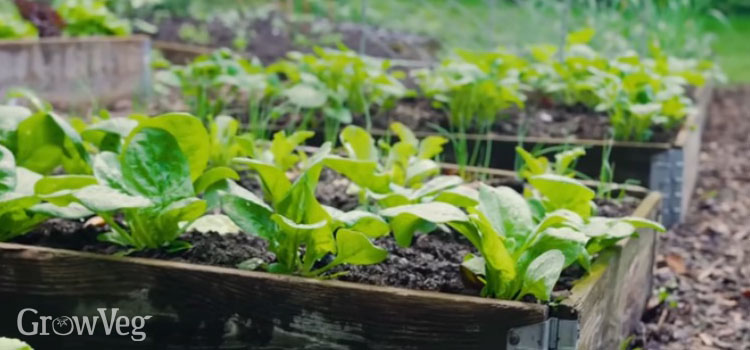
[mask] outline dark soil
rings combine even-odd
[[[546,98],[544,103],[529,101],[525,110],[511,110],[497,118],[491,128],[491,132],[500,135],[520,135],[538,137],[570,138],[599,140],[611,138],[610,117],[605,113],[596,112],[587,107],[581,105],[569,106],[555,103]],[[388,112],[384,118],[373,118],[374,128],[387,129],[390,124],[395,121],[401,122],[416,131],[429,132],[436,132],[434,125],[450,130],[448,115],[445,111],[434,108],[428,99],[404,99],[398,103],[394,109]],[[650,142],[668,142],[673,140],[679,130],[667,130],[655,129]],[[484,133],[476,127],[470,127],[467,133]]]
[[[153,39],[197,45],[204,44],[211,47],[233,47],[232,43],[238,33],[245,32],[248,45],[246,51],[267,64],[285,56],[288,51],[310,52],[314,46],[336,47],[339,42],[354,50],[359,50],[361,37],[365,34],[365,54],[376,57],[425,61],[432,60],[439,47],[439,43],[435,40],[427,37],[348,23],[333,23],[326,19],[317,19],[313,21],[289,21],[277,12],[271,12],[265,17],[244,19],[236,27],[229,27],[217,19],[204,25],[195,20],[180,18],[169,18],[158,21],[159,30]],[[186,23],[205,28],[210,35],[210,43],[199,43],[187,41],[179,35],[180,27]]]
[[[750,139],[750,86],[717,89],[703,140],[703,147],[700,158],[700,172],[697,185],[686,221],[661,237],[655,269],[655,291],[644,317],[644,323],[638,333],[637,345],[646,349],[750,349],[750,224]],[[659,291],[663,292],[666,301],[659,300]]]

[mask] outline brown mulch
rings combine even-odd
[[[658,255],[654,272],[655,291],[635,343],[645,349],[750,349],[750,86],[721,88],[717,91],[710,112],[701,152],[699,181],[685,222],[661,237]]]

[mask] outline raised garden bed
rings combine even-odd
[[[0,70],[0,95],[5,94],[8,89],[15,87],[29,88],[54,105],[64,108],[86,105],[105,106],[121,100],[132,101],[146,97],[151,85],[151,72],[149,64],[151,49],[150,40],[142,35],[129,37],[49,37],[25,40],[0,40],[0,66],[13,68]]]
[[[651,269],[656,233],[642,229],[639,236],[625,241],[600,256],[589,275],[575,284],[567,298],[557,307],[533,303],[503,301],[462,295],[284,276],[219,267],[150,259],[112,256],[10,243],[0,244],[0,297],[9,305],[0,321],[0,333],[27,340],[37,348],[77,349],[86,348],[126,348],[146,345],[167,349],[243,349],[250,345],[260,349],[296,348],[386,348],[547,349],[554,345],[561,349],[607,349],[616,347],[630,332],[632,324],[639,319],[650,292]],[[18,332],[16,316],[21,309],[33,308],[46,315],[95,315],[102,308],[120,308],[120,314],[130,316],[154,315],[143,330],[148,335],[144,343],[134,343],[128,336],[38,336],[26,338]],[[643,198],[632,215],[652,219],[659,218],[659,193],[631,192],[632,196]]]

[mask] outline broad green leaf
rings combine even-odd
[[[292,185],[292,184],[287,177],[285,172],[271,164],[266,163],[247,158],[236,158],[232,161],[238,164],[245,165],[256,172],[260,178],[263,189],[267,197],[271,200],[274,207],[287,195]]]
[[[42,176],[32,171],[22,167],[16,167],[16,185],[15,192],[27,195],[34,195],[34,189],[37,181],[42,180]]]
[[[305,108],[310,109],[323,107],[327,99],[326,94],[320,90],[306,84],[297,84],[291,88],[283,91],[283,95],[294,105],[300,108]]]
[[[273,161],[275,165],[283,170],[287,170],[295,165],[299,159],[299,157],[293,154],[296,148],[307,139],[314,136],[314,132],[310,131],[297,131],[289,137],[286,137],[286,133],[284,131],[280,131],[275,133],[270,147],[270,151],[273,156]]]
[[[431,160],[427,159],[420,159],[408,165],[406,172],[406,184],[410,185],[421,182],[424,178],[435,175],[439,174],[440,170],[439,165],[435,162]]]
[[[56,176],[47,176],[37,181],[34,188],[35,193],[46,201],[58,206],[66,206],[75,200],[73,194],[77,190],[81,189],[85,187],[97,184],[96,177],[85,175],[58,175]]]
[[[379,155],[372,136],[364,129],[360,127],[352,125],[349,125],[340,132],[340,141],[347,151],[350,157],[359,160],[368,160],[377,163]]]
[[[423,159],[431,159],[437,156],[443,152],[443,145],[447,143],[449,140],[441,136],[436,136],[432,135],[425,138],[420,142],[419,149],[418,158]]]
[[[31,116],[32,112],[27,108],[19,106],[12,106],[0,105],[0,145],[3,145],[12,150],[16,149],[17,137],[17,130],[20,123]]]
[[[537,232],[542,232],[552,227],[566,226],[577,229],[583,227],[584,222],[580,215],[574,212],[564,209],[560,209],[547,214],[537,226],[534,231]]]
[[[569,169],[572,163],[582,156],[586,155],[585,149],[581,147],[577,147],[570,150],[564,152],[558,153],[555,156],[556,163],[555,168],[556,173],[560,175],[567,175],[570,169]]]
[[[386,259],[388,252],[384,249],[373,245],[367,236],[363,233],[347,229],[341,229],[336,232],[336,257],[333,264],[341,264],[364,265],[380,263]]]
[[[324,159],[323,164],[327,167],[341,174],[360,187],[368,189],[376,193],[385,193],[390,192],[389,185],[389,180],[387,174],[378,174],[378,167],[377,163],[373,161],[344,158],[337,156],[329,156]]]
[[[15,339],[0,337],[0,349],[11,350],[33,350],[33,348],[26,343],[22,341]]]
[[[565,261],[564,255],[558,250],[550,250],[536,257],[529,265],[526,270],[523,280],[523,284],[521,293],[519,297],[531,294],[541,301],[546,301],[550,299],[552,291],[562,271]]]
[[[106,186],[98,185],[93,185],[74,192],[74,197],[82,204],[89,209],[98,213],[109,212],[121,209],[130,208],[143,208],[155,205],[147,198],[136,195],[130,195],[121,191]]]
[[[429,232],[434,230],[436,224],[447,224],[453,222],[467,222],[468,218],[465,213],[456,207],[445,203],[437,202],[431,202],[393,207],[381,211],[380,215],[386,217],[391,217],[391,227],[398,244],[404,247],[410,246],[415,232]]]
[[[185,198],[171,203],[161,212],[161,219],[170,219],[177,222],[187,221],[189,222],[197,219],[205,213],[207,206],[205,201],[195,197]]]
[[[10,212],[27,209],[40,202],[40,200],[37,196],[23,194],[14,192],[7,192],[0,195],[0,203],[3,205],[0,205],[0,215]]]
[[[38,173],[48,174],[61,164],[61,160],[63,155],[62,148],[65,137],[64,133],[51,117],[50,119],[46,113],[37,113],[19,123],[17,131],[17,143],[16,162],[18,166],[22,166]]]
[[[595,197],[597,193],[578,181],[567,177],[553,174],[544,174],[531,177],[529,180],[530,184],[544,196],[548,200],[554,209],[567,209],[575,212],[585,218],[590,217],[592,209],[591,202]]]
[[[87,151],[85,150],[81,136],[66,120],[61,117],[50,111],[47,115],[70,141],[72,142],[74,147],[77,152],[79,157],[87,163],[91,162],[90,161],[90,157]]]
[[[504,239],[500,235],[492,226],[488,219],[481,212],[477,215],[471,217],[472,221],[478,229],[480,234],[480,244],[479,248],[486,263],[490,269],[500,272],[502,278],[509,281],[515,279],[517,273],[515,267],[515,262],[509,252],[504,243]]]
[[[516,147],[516,152],[523,158],[524,164],[526,168],[521,175],[525,178],[529,178],[535,175],[541,175],[547,173],[549,169],[548,161],[546,157],[535,157],[530,153],[526,151],[520,147]]]
[[[275,225],[271,218],[273,211],[268,205],[251,193],[248,192],[243,195],[231,194],[224,196],[221,201],[222,205],[222,211],[238,226],[244,231],[249,234],[257,235],[267,239],[271,239],[275,235],[276,229]]]
[[[636,228],[646,228],[653,229],[659,232],[664,232],[666,231],[665,227],[657,222],[643,218],[630,216],[628,217],[619,218],[620,221],[626,222],[632,225]]]
[[[0,194],[14,190],[16,186],[16,171],[15,158],[10,150],[0,145]]]
[[[65,206],[58,206],[51,203],[43,203],[35,205],[29,209],[36,213],[43,214],[50,217],[69,219],[78,219],[88,217],[94,215],[94,213],[79,203],[72,202]]]
[[[416,149],[420,147],[419,141],[411,130],[403,124],[399,122],[394,122],[390,124],[390,129],[399,137],[400,141],[404,142],[412,146]]]
[[[86,127],[83,133],[84,138],[88,133],[95,132],[102,132],[117,135],[122,138],[127,138],[138,125],[137,120],[126,118],[111,118],[90,125]]]
[[[541,237],[530,249],[531,256],[536,256],[540,255],[544,252],[551,250],[558,250],[564,255],[565,259],[564,268],[577,261],[588,260],[589,258],[586,249],[586,244],[588,241],[588,237],[579,231],[566,227],[559,228],[550,228],[543,232]]]
[[[163,129],[149,128],[141,128],[131,139],[120,159],[124,183],[129,192],[139,194],[148,198],[157,203],[169,203],[173,201],[194,196],[194,192],[189,165],[176,140],[171,134]]]
[[[454,205],[455,206],[464,208],[473,207],[479,204],[479,192],[472,188],[467,186],[460,186],[451,188],[438,193],[432,200],[433,201],[442,202]]]
[[[94,176],[100,184],[108,186],[115,189],[124,190],[124,181],[119,158],[117,154],[112,152],[107,152],[105,151],[95,155],[92,161],[92,167]]]
[[[228,167],[219,167],[215,167],[210,169],[205,172],[195,181],[194,185],[195,193],[202,193],[211,186],[220,181],[224,180],[229,179],[237,181],[241,179],[238,173],[232,169]]]
[[[134,132],[139,133],[139,129],[146,128],[157,128],[165,130],[172,135],[178,144],[181,151],[188,161],[191,181],[195,181],[203,172],[207,165],[208,160],[210,156],[210,143],[208,134],[200,119],[188,114],[178,113],[171,113],[158,116],[142,121],[139,126]]]
[[[525,236],[533,227],[532,213],[525,199],[513,189],[508,187],[503,187],[493,188],[481,183],[479,191],[479,203],[478,210],[488,219],[492,226],[499,234],[510,237],[517,236]]]
[[[416,199],[435,194],[439,193],[458,186],[464,183],[463,179],[458,176],[438,176],[425,183],[424,185],[414,192],[414,194],[410,199]]]
[[[369,237],[374,238],[380,237],[388,234],[390,230],[388,223],[380,217],[372,213],[360,210],[355,210],[348,212],[343,212],[334,208],[324,206],[324,208],[334,220],[340,222],[344,227],[363,233]]]
[[[185,231],[188,232],[194,231],[202,233],[216,232],[221,235],[234,234],[238,234],[241,232],[241,228],[234,223],[227,215],[214,214],[212,215],[206,215],[199,218],[190,224]]]
[[[557,46],[548,44],[542,44],[538,45],[534,45],[530,47],[530,51],[533,58],[538,61],[542,63],[547,63],[551,62],[555,55],[557,54],[558,50]]]

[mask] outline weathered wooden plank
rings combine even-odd
[[[562,303],[578,311],[580,332],[579,349],[585,350],[604,349],[617,349],[620,343],[630,333],[642,314],[651,292],[651,281],[656,242],[656,234],[653,230],[641,229],[637,237],[622,242],[615,248],[601,255],[593,265],[591,273],[574,285],[571,296]],[[652,192],[644,200],[635,212],[633,216],[655,219],[658,214],[661,197],[658,193]]]
[[[97,307],[120,307],[124,313],[154,315],[146,329],[149,338],[140,347],[182,349],[189,343],[191,349],[233,349],[238,344],[251,345],[255,348],[266,348],[417,349],[503,349],[508,328],[544,321],[548,309],[541,305],[493,300],[474,297],[370,286],[336,281],[325,281],[147,259],[119,258],[85,253],[0,243],[0,298],[4,304],[0,326],[0,334],[24,338],[32,344],[43,344],[39,348],[79,349],[89,345],[112,349],[131,346],[130,339],[119,337],[84,337],[66,338],[60,343],[62,337],[22,337],[16,329],[16,315],[22,308],[35,307],[43,314],[62,315],[95,315]],[[226,334],[225,327],[235,330]]]
[[[150,85],[150,40],[146,37],[135,36],[129,37],[44,38],[33,40],[0,40],[0,66],[13,69],[0,69],[0,95],[5,94],[8,88],[17,87],[30,88],[55,105],[64,108],[95,104],[105,105],[121,100],[131,100],[145,96]]]

